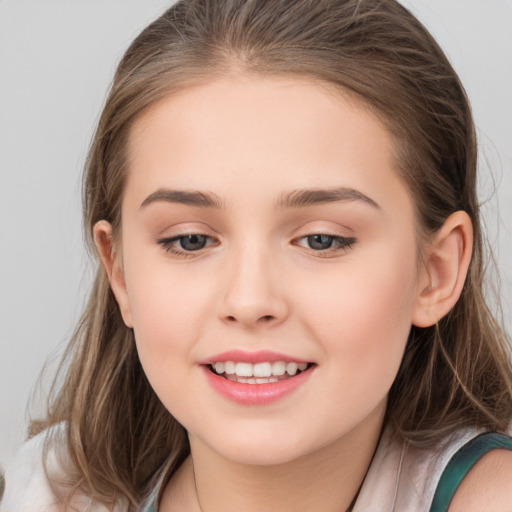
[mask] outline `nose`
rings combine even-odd
[[[219,303],[219,315],[222,321],[248,328],[280,325],[289,315],[289,306],[286,297],[284,276],[279,271],[268,250],[252,250],[247,247],[241,254],[235,255],[230,263],[228,271],[224,275],[225,281],[221,287],[223,294]]]

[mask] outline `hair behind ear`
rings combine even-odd
[[[473,237],[471,222],[466,212],[458,211],[450,216],[433,238],[425,254],[422,280],[409,340],[400,369],[390,392],[388,404],[388,419],[398,432],[415,445],[427,447],[438,443],[441,437],[463,426],[472,426],[488,430],[507,431],[512,415],[512,382],[509,344],[506,336],[489,310],[482,292],[482,273],[479,249],[476,261],[471,261]]]

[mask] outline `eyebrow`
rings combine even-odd
[[[324,204],[336,202],[357,201],[361,201],[379,210],[380,206],[371,198],[356,189],[344,187],[321,189],[299,189],[288,192],[282,195],[277,202],[277,207],[282,209],[307,207],[320,204]],[[205,192],[193,190],[178,190],[161,188],[149,195],[141,204],[140,209],[144,208],[153,203],[158,202],[164,202],[181,204],[205,208],[221,209],[223,206],[223,202],[221,198],[212,192]]]
[[[162,202],[175,203],[199,207],[206,208],[214,208],[218,209],[222,208],[223,203],[219,196],[210,192],[204,192],[192,190],[177,190],[161,188],[149,195],[141,204],[140,209],[144,208],[153,203],[158,202]]]
[[[277,204],[278,208],[295,208],[306,207],[314,205],[331,203],[336,202],[357,201],[361,201],[376,209],[380,209],[380,206],[372,199],[356,189],[344,187],[336,187],[338,188],[318,189],[300,189],[289,192],[281,196]]]

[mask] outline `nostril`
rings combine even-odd
[[[271,321],[275,319],[276,318],[272,315],[264,315],[257,320],[258,322],[262,322],[266,323]],[[230,315],[226,317],[226,320],[229,322],[236,322],[238,321],[237,318],[231,315]]]

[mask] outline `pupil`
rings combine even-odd
[[[192,234],[194,235],[190,235],[180,238],[180,244],[183,249],[190,251],[199,250],[205,247],[206,243],[206,237],[203,235]]]
[[[311,249],[327,249],[331,247],[333,242],[333,237],[328,235],[313,235],[308,237],[308,243]]]

